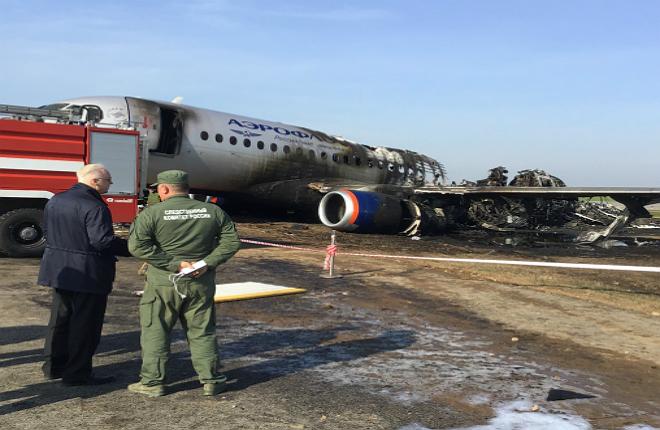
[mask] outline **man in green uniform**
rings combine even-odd
[[[140,303],[140,312],[142,358],[141,381],[128,386],[128,390],[154,397],[165,395],[166,366],[170,348],[170,333],[178,318],[186,333],[194,367],[204,388],[203,395],[216,395],[224,389],[226,377],[217,371],[218,359],[215,329],[215,268],[232,257],[240,247],[240,242],[234,225],[228,216],[216,205],[197,201],[188,197],[188,176],[186,172],[175,170],[161,172],[157,177],[157,190],[162,202],[148,207],[141,212],[131,227],[129,239],[129,251],[136,257],[144,260],[148,263],[146,287]],[[204,267],[186,275],[184,269],[191,270],[194,263],[206,262]]]
[[[148,190],[149,194],[147,197],[147,201],[146,202],[147,206],[153,205],[161,202],[161,200],[156,188],[152,187],[150,187],[146,190]]]

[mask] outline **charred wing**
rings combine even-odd
[[[400,233],[409,235],[436,234],[450,228],[481,228],[493,231],[567,234],[581,242],[590,242],[608,236],[624,227],[632,220],[651,217],[643,206],[660,201],[660,189],[646,188],[589,188],[567,187],[562,180],[541,170],[522,170],[507,184],[507,170],[500,166],[491,170],[488,178],[474,182],[465,181],[459,186],[414,188],[391,186],[376,186],[327,190],[318,208],[319,218],[324,224],[336,230],[356,232]],[[624,205],[620,207],[611,204],[594,202],[584,198],[608,196]]]

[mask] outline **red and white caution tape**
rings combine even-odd
[[[337,245],[335,244],[336,245],[331,244],[326,247],[326,256],[324,262],[324,267],[323,265],[324,270],[330,270],[331,259],[336,255],[337,251]]]
[[[509,260],[473,259],[460,258],[438,257],[397,256],[392,255],[357,253],[341,253],[345,255],[360,256],[376,258],[391,258],[419,260],[479,264],[489,264],[508,265],[525,266],[548,267],[575,269],[604,270],[617,271],[634,271],[660,273],[660,267],[644,266],[616,265],[577,263],[543,262],[531,261]]]
[[[259,241],[247,239],[240,239],[240,242],[258,245],[273,247],[288,249],[300,250],[309,251],[318,251],[318,249],[314,249],[310,248],[294,246],[290,245],[279,244],[268,242]]]
[[[475,264],[488,264],[537,267],[547,267],[590,270],[629,271],[660,273],[660,267],[646,266],[617,265],[601,264],[575,263],[547,262],[511,260],[475,259],[461,258],[439,257],[412,256],[346,252],[341,252],[342,255],[362,257],[419,260]],[[323,250],[264,242],[241,239],[242,242],[274,247],[317,252],[323,252]],[[326,257],[323,269],[328,270],[330,257],[338,254],[337,245],[330,245],[325,249]]]

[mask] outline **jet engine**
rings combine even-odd
[[[418,227],[421,216],[419,207],[411,201],[380,193],[366,191],[346,190],[347,189],[328,192],[319,203],[318,214],[320,219],[323,224],[333,229],[347,232],[400,233],[410,233]]]

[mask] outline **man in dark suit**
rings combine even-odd
[[[40,267],[38,284],[54,288],[50,319],[45,344],[45,362],[42,369],[46,378],[52,379],[62,378],[63,385],[97,385],[113,381],[114,377],[95,377],[92,372],[92,357],[100,340],[107,300],[115,275],[116,254],[129,256],[126,241],[114,236],[110,211],[100,195],[107,192],[112,182],[110,172],[100,164],[85,165],[77,174],[79,182],[66,191],[52,197],[45,207],[43,226],[47,244]]]

